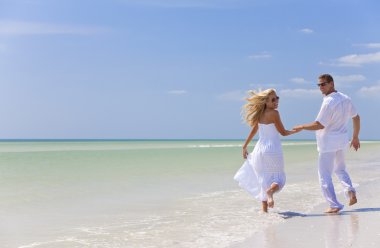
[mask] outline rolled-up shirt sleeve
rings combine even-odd
[[[352,103],[350,99],[349,104],[349,111],[350,115],[352,118],[358,115],[358,113],[355,107]]]
[[[317,121],[325,127],[326,127],[331,119],[332,111],[331,113],[331,108],[329,108],[328,104],[323,104],[317,116],[316,121]]]

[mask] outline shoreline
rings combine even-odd
[[[358,185],[358,204],[344,210],[341,218],[327,218],[321,215],[324,208],[315,166],[317,153],[314,146],[302,145],[310,142],[300,142],[300,146],[284,146],[288,182],[281,193],[276,196],[275,208],[267,215],[262,214],[260,204],[238,187],[232,177],[241,164],[240,148],[234,145],[238,142],[199,142],[175,143],[115,143],[1,143],[2,157],[0,168],[3,172],[0,209],[4,220],[0,225],[2,232],[0,242],[6,247],[18,247],[22,246],[45,247],[46,242],[57,248],[78,246],[80,241],[93,246],[116,247],[195,247],[285,247],[305,247],[308,242],[304,237],[312,236],[312,243],[321,248],[325,242],[335,243],[335,239],[326,241],[326,230],[335,229],[335,221],[344,225],[333,237],[354,239],[347,235],[368,215],[371,221],[379,205],[376,199],[380,183],[379,153],[380,143],[363,145],[360,153],[350,150],[347,155],[347,166],[354,183]],[[223,148],[205,149],[220,143],[229,145]],[[191,147],[195,144],[203,149],[176,149]],[[341,199],[341,188],[337,188],[337,193]],[[370,225],[378,229],[376,223]],[[334,245],[330,247],[348,247]]]

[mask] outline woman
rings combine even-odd
[[[286,136],[296,133],[296,130],[286,130],[281,121],[279,112],[277,111],[279,99],[274,89],[268,89],[257,93],[252,92],[250,97],[247,99],[248,103],[243,106],[245,120],[252,128],[243,147],[243,156],[246,161],[236,174],[234,179],[239,182],[240,187],[246,190],[258,199],[262,201],[262,210],[267,213],[268,207],[273,208],[274,204],[273,194],[279,191],[284,187],[286,179],[284,168],[283,154],[279,134]],[[259,132],[259,139],[252,153],[248,155],[247,147],[250,142],[257,132]]]

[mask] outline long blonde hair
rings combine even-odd
[[[252,91],[249,92],[250,96],[245,100],[249,101],[243,107],[242,111],[244,119],[247,124],[252,127],[256,125],[263,114],[266,108],[266,103],[269,95],[270,95],[277,92],[273,89],[269,89],[262,91],[258,92]]]

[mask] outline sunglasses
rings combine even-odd
[[[271,99],[272,104],[273,103],[277,101],[279,101],[279,97],[277,95],[276,97]]]
[[[319,87],[323,86],[321,87],[326,86],[324,85],[331,83],[329,82],[321,82],[323,83],[318,83],[317,86]]]

